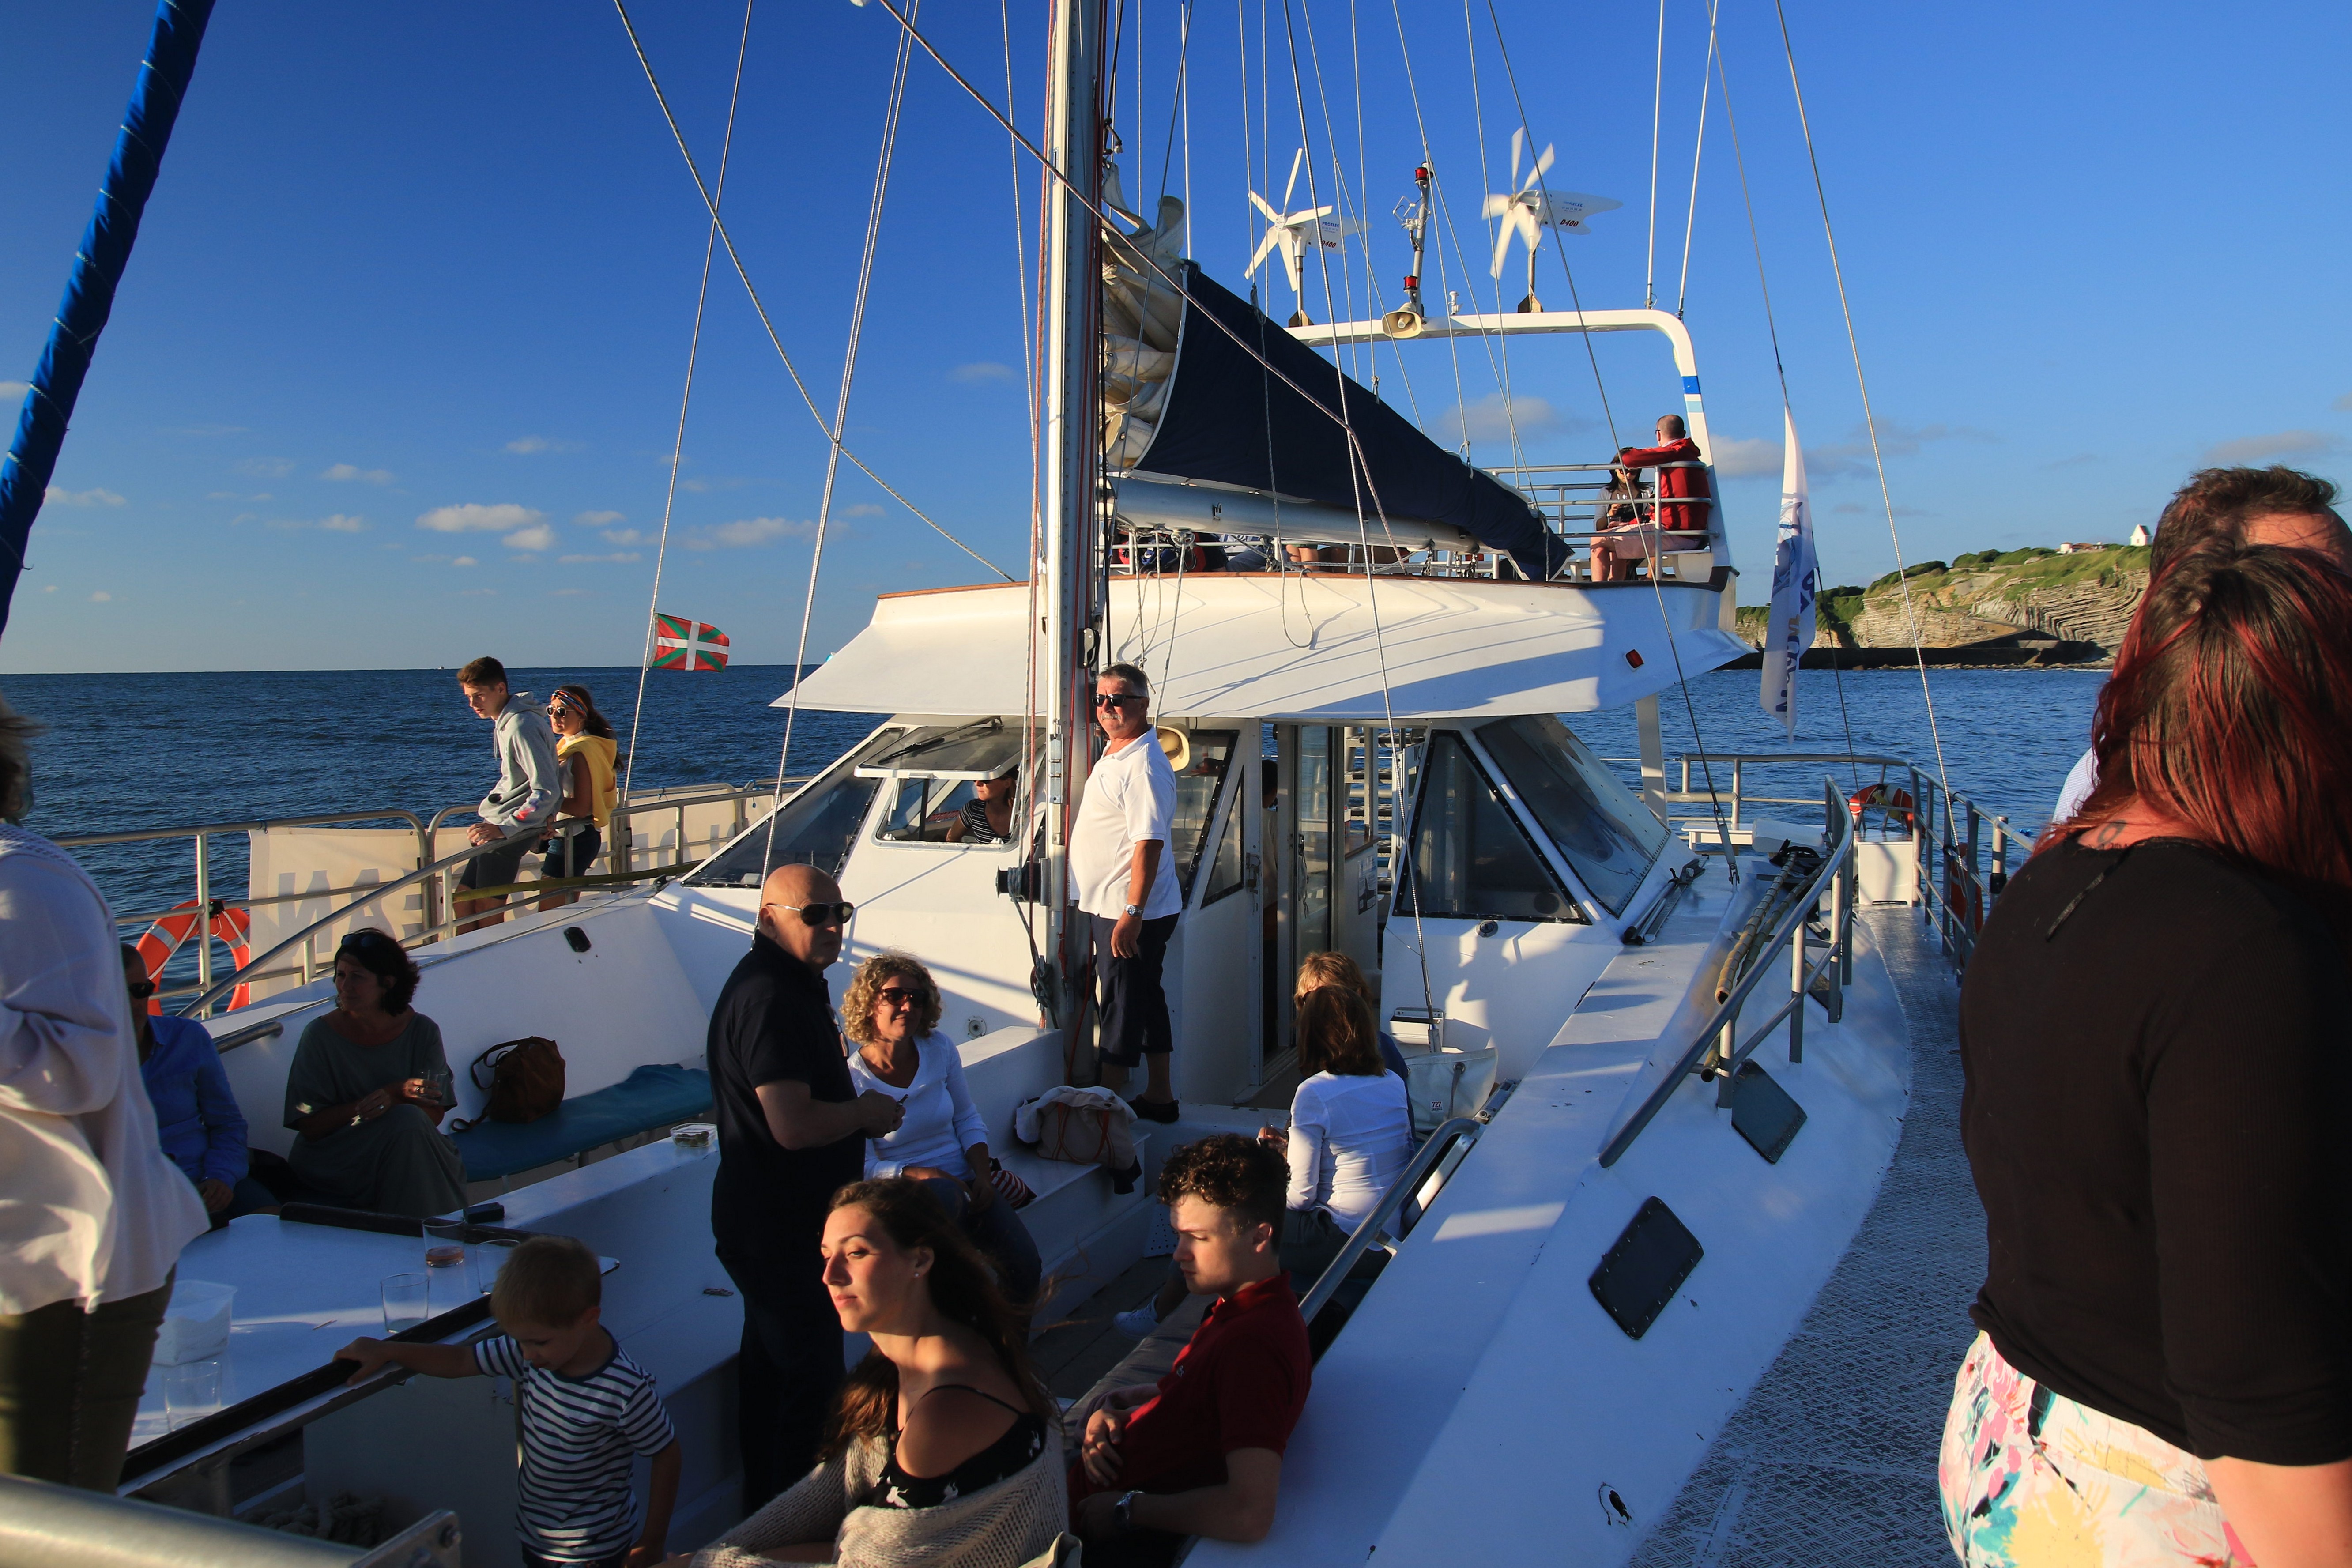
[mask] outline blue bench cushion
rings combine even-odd
[[[488,1121],[452,1135],[463,1155],[467,1181],[490,1180],[544,1165],[650,1129],[692,1119],[707,1110],[712,1103],[709,1077],[705,1071],[672,1065],[638,1066],[622,1083],[562,1101],[555,1111],[534,1121],[519,1124]]]

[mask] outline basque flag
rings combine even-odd
[[[691,671],[724,669],[729,660],[730,639],[715,626],[672,616],[656,614],[651,668]]]

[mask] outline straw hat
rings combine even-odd
[[[1159,745],[1168,759],[1172,772],[1181,774],[1188,769],[1192,756],[1189,738],[1185,731],[1171,727],[1159,727],[1156,731]]]

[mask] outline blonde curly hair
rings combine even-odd
[[[935,1031],[943,1011],[943,1000],[938,986],[921,962],[904,952],[886,951],[862,963],[856,971],[842,1005],[843,1023],[850,1039],[861,1045],[874,1041],[872,1020],[878,994],[885,982],[896,977],[921,985],[924,997],[914,1010],[917,1038]]]

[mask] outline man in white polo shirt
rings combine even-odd
[[[1182,904],[1168,851],[1177,793],[1173,772],[1149,717],[1149,685],[1143,671],[1129,664],[1114,664],[1097,676],[1094,708],[1108,744],[1087,778],[1067,850],[1071,882],[1080,910],[1090,917],[1099,1002],[1098,1048],[1104,1083],[1122,1089],[1139,1057],[1147,1064],[1147,1088],[1131,1102],[1139,1118],[1172,1123],[1179,1113],[1168,1070],[1173,1034],[1160,976],[1164,956]]]

